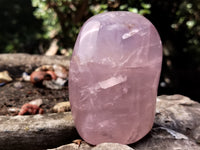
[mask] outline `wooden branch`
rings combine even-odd
[[[67,29],[65,25],[65,23],[67,20],[67,15],[59,10],[59,7],[56,2],[51,2],[53,1],[48,0],[48,5],[47,3],[48,7],[48,8],[52,8],[56,14],[58,18],[62,31],[64,35],[67,33]]]
[[[77,10],[75,15],[73,19],[73,21],[75,24],[81,21],[82,19],[86,14],[85,14],[88,8],[88,0],[83,0],[81,4],[80,2],[80,5],[77,6]]]
[[[56,55],[57,52],[59,48],[57,44],[58,43],[58,39],[53,39],[49,47],[49,48],[45,53],[46,56],[52,56]]]

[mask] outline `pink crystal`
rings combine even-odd
[[[154,120],[157,91],[161,68],[162,56],[162,47],[159,35],[152,23],[142,16],[129,12],[107,12],[95,16],[89,19],[83,26],[79,34],[75,45],[70,67],[69,78],[69,95],[72,108],[72,112],[77,130],[82,138],[87,142],[94,145],[104,142],[115,142],[125,144],[129,144],[137,141],[146,135],[151,130]]]

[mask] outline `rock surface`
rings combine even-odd
[[[69,144],[65,145],[55,148],[51,149],[47,149],[49,150],[91,150],[92,148],[92,146],[91,146],[86,143],[82,143],[80,146],[74,143]]]
[[[62,146],[59,147],[54,149],[48,149],[51,150],[134,150],[134,149],[126,145],[121,144],[117,143],[102,143],[94,147],[89,145],[88,144],[84,142],[85,143],[82,143],[79,147],[76,143],[75,145],[74,143]]]
[[[191,138],[197,141],[200,139],[200,132],[199,128],[200,124],[200,104],[197,102],[190,100],[191,99],[182,95],[170,95],[172,96],[162,95],[164,96],[159,96],[157,100],[157,107],[156,111],[155,124],[159,126],[165,127],[179,132],[190,137]]]
[[[56,113],[66,112],[71,110],[70,107],[70,102],[68,101],[64,102],[57,103],[53,108],[53,111]]]
[[[70,61],[69,57],[57,56],[51,56],[37,55],[33,55],[22,53],[19,53],[15,54],[1,54],[0,57],[0,63],[3,67],[3,65],[7,65],[7,66],[15,64],[15,66],[17,65],[22,66],[26,65],[27,66],[31,65],[40,66],[45,64],[52,65],[56,64],[60,65],[64,65],[64,66],[69,68]],[[4,63],[6,62],[7,64]]]
[[[74,138],[75,140],[78,136],[79,137],[74,126],[74,124],[72,118],[71,113],[67,112],[65,113],[57,113],[40,115],[24,116],[13,116],[15,117],[0,116],[0,149],[7,150],[40,150],[48,148],[54,147],[65,144],[66,143],[70,143]]]
[[[134,149],[126,145],[121,144],[117,143],[103,143],[98,145],[95,147],[91,149],[93,150],[134,150]]]
[[[157,108],[155,121],[154,126],[148,135],[136,143],[128,145],[136,150],[174,150],[200,150],[199,140],[200,130],[199,125],[200,127],[200,121],[199,117],[200,111],[200,104],[196,102],[191,100],[187,97],[180,95],[172,95],[170,96],[165,95],[157,97]],[[90,146],[89,150],[93,150],[94,148]],[[69,144],[68,147],[72,147],[73,146]],[[75,148],[74,148],[73,150],[79,150]],[[84,143],[84,147],[85,145],[87,143]],[[88,148],[84,150],[88,150]]]
[[[75,129],[70,111],[65,113],[59,113],[42,115],[28,116],[20,116],[12,117],[0,116],[0,149],[9,150],[28,150],[26,149],[35,150],[40,150],[50,148],[55,148],[51,150],[93,150],[94,146],[89,145],[83,141],[80,146],[80,147],[76,144],[72,143],[68,144],[79,137]],[[199,140],[200,130],[200,104],[191,100],[187,97],[180,95],[175,95],[169,96],[166,95],[158,97],[157,102],[157,108],[156,115],[153,127],[149,134],[136,143],[129,145],[131,147],[136,150],[180,150],[200,150]]]
[[[4,72],[0,72],[0,84],[3,83],[11,82],[13,80],[10,76],[8,72],[9,71],[2,71]]]
[[[200,104],[194,101],[187,97],[180,95],[166,95],[162,96],[159,96],[157,100],[157,108],[156,115],[153,128],[149,134],[136,143],[128,145],[136,150],[200,150],[200,129]],[[48,148],[52,148],[59,147],[63,145],[62,147],[67,147],[67,150],[89,150],[95,148],[83,142],[79,148],[77,144],[71,143],[74,139],[80,138],[77,133],[72,119],[71,112],[65,113],[60,113],[31,116],[15,116],[17,117],[0,116],[0,149],[7,150],[43,150]],[[22,65],[27,61],[27,66],[31,64],[38,66],[45,64],[54,64],[55,61],[59,64],[67,64],[68,60],[63,57],[56,58],[44,56],[34,55],[35,56],[24,54],[5,54],[0,56],[0,69],[4,69],[2,65],[6,65],[10,66],[12,64],[12,74],[16,72],[15,67],[19,61],[20,65]],[[8,64],[4,64],[6,60],[8,60]]]

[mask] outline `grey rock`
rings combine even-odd
[[[59,84],[58,84],[53,80],[44,80],[42,83],[45,87],[53,90],[58,90],[63,88],[63,86]]]
[[[28,150],[40,150],[44,149],[55,148],[51,150],[107,150],[105,149],[124,150],[121,148],[132,150],[174,150],[172,149],[181,150],[200,150],[200,145],[196,143],[200,143],[200,104],[192,100],[187,97],[180,95],[172,95],[170,96],[164,95],[158,97],[157,102],[156,115],[153,127],[149,134],[137,142],[128,146],[120,144],[114,143],[106,143],[100,144],[94,147],[83,142],[80,147],[76,144],[71,142],[76,139],[80,138],[75,128],[71,113],[71,112],[48,114],[28,116],[0,116],[0,149],[9,150]]]
[[[80,146],[74,143],[69,144],[58,147],[59,148],[49,149],[50,150],[134,150],[134,149],[126,145],[121,144],[117,143],[102,143],[96,146],[92,146],[84,142],[82,142]]]
[[[156,113],[156,115],[154,123],[159,126],[166,127],[173,130],[181,132],[183,134],[188,135],[190,136],[192,131],[198,127],[200,126],[200,104],[197,102],[193,101],[189,98],[181,95],[170,95],[172,96],[162,95],[164,96],[159,96],[157,100]]]
[[[195,139],[196,143],[200,144],[200,126],[196,128],[192,131],[192,137]]]
[[[10,76],[8,71],[4,71],[0,72],[0,83],[4,83],[11,82],[13,80]]]
[[[95,147],[91,149],[93,150],[134,150],[134,149],[126,145],[121,144],[117,143],[103,143],[98,145]]]
[[[57,148],[51,149],[47,149],[50,150],[91,150],[92,148],[93,147],[89,145],[86,143],[82,143],[80,146],[74,143],[69,144],[65,145],[64,145]]]
[[[167,128],[159,127],[154,127],[149,134],[138,142],[129,146],[135,148],[135,150],[200,150],[200,146],[197,144],[196,144],[194,140],[190,139],[186,136],[178,132]]]
[[[23,82],[15,82],[14,85],[15,88],[20,89],[24,87],[25,86],[21,83]]]
[[[64,101],[66,102],[61,102],[56,104],[55,106],[54,104],[53,111],[57,113],[70,111],[71,110],[70,106],[70,102],[68,101]]]
[[[0,149],[9,150],[19,150],[17,149],[24,150],[38,150],[50,148],[55,147],[57,147],[66,143],[69,143],[75,139],[77,139],[78,135],[74,126],[73,120],[70,112],[65,112],[67,113],[57,113],[40,115],[20,116],[0,116]]]
[[[53,56],[37,55],[33,55],[22,53],[18,53],[16,54],[1,54],[0,57],[0,65],[4,65],[5,63],[5,62],[10,65],[15,66],[19,65],[17,66],[23,65],[21,66],[27,65],[25,66],[34,65],[40,66],[46,64],[52,65],[56,64],[65,66],[65,67],[69,68],[70,60],[70,58],[65,56],[59,56],[57,55]]]

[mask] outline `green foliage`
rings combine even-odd
[[[37,9],[34,11],[34,15],[38,18],[43,20],[43,30],[45,31],[44,38],[49,39],[56,38],[60,39],[60,47],[72,47],[73,44],[79,31],[79,29],[82,24],[82,18],[87,10],[87,4],[83,3],[87,1],[85,1],[77,0],[73,2],[70,0],[32,0],[32,5]],[[81,11],[83,12],[78,12]]]
[[[194,53],[194,58],[198,61],[200,62],[200,21],[200,13],[199,15],[200,9],[200,1],[198,0],[194,1],[185,1],[181,2],[176,13],[176,18],[175,18],[173,23],[171,26],[174,30],[174,31],[178,33],[184,31],[185,42],[185,47],[183,48],[184,52],[190,52]]]
[[[45,33],[42,37],[46,39],[51,38],[51,34],[52,32],[56,32],[60,31],[60,28],[58,20],[56,15],[53,9],[52,8],[48,8],[47,3],[47,1],[45,0],[32,0],[32,6],[36,8],[34,12],[34,16],[35,14],[36,18],[44,20],[43,21],[43,31],[44,29]]]
[[[41,44],[45,50],[47,49],[51,40],[55,38],[59,39],[59,49],[65,48],[69,49],[73,48],[77,35],[83,23],[90,17],[97,14],[108,11],[114,11],[118,10],[123,11],[128,11],[144,15],[153,22],[159,31],[164,44],[166,47],[169,40],[176,51],[167,48],[171,55],[175,56],[180,53],[185,54],[189,54],[194,57],[197,62],[200,61],[200,38],[200,18],[199,14],[200,10],[200,0],[191,1],[187,0],[180,1],[176,0],[172,2],[164,1],[158,1],[154,0],[150,1],[144,0],[81,0],[31,0],[32,2],[25,0],[13,0],[12,2],[4,0],[0,0],[0,16],[3,20],[0,25],[0,50],[3,52],[18,52],[30,49],[29,53],[38,52],[45,52],[40,50]],[[34,16],[38,19],[37,21]]]
[[[120,3],[120,1],[114,0],[103,1],[95,0],[78,0],[74,1],[68,0],[32,0],[32,5],[36,8],[34,12],[34,14],[38,19],[42,19],[43,21],[43,29],[46,33],[42,37],[46,39],[59,38],[60,40],[60,48],[72,48],[76,39],[76,38],[81,26],[86,19],[93,15],[94,15],[111,10],[118,10],[135,12],[143,15],[147,14],[151,14],[150,13],[151,4],[143,2],[141,2],[136,5],[134,5],[135,1],[124,1]]]
[[[0,27],[0,52],[30,52],[34,49],[34,45],[38,45],[39,36],[43,34],[40,28],[41,23],[40,20],[36,20],[32,13],[33,9],[31,5],[30,1],[24,0],[15,0],[9,1],[5,0],[1,0],[0,3],[0,16],[1,20]]]

